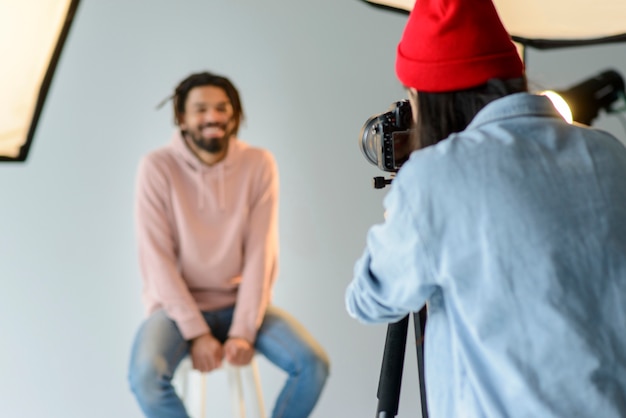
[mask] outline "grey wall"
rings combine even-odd
[[[314,417],[373,417],[385,326],[361,326],[346,316],[342,298],[356,258],[360,255],[368,226],[382,219],[381,201],[385,192],[371,189],[371,176],[382,174],[363,159],[356,142],[363,121],[405,96],[392,71],[395,49],[406,17],[368,6],[361,1],[155,0],[83,0],[50,92],[28,163],[0,165],[0,260],[1,264],[0,313],[0,371],[0,415],[10,417],[140,417],[126,382],[126,368],[132,336],[143,317],[132,217],[135,170],[140,156],[167,141],[173,128],[169,106],[157,111],[154,106],[171,92],[176,83],[190,72],[207,69],[227,75],[239,86],[248,117],[239,137],[275,153],[281,173],[281,273],[275,289],[275,303],[294,313],[326,347],[333,361],[332,374]],[[610,66],[622,71],[626,68],[622,45],[556,52],[529,52],[529,74],[538,86],[563,87]],[[414,347],[409,347],[399,416],[417,416],[418,407]],[[260,359],[266,401],[271,404],[284,376]],[[623,137],[623,130],[616,117],[602,118],[600,125]],[[215,416],[225,416],[224,404]]]

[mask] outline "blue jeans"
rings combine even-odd
[[[297,321],[286,312],[270,306],[267,311],[255,341],[255,350],[288,374],[288,378],[277,399],[272,414],[272,418],[304,418],[309,416],[319,397],[326,381],[329,371],[329,360],[322,348]],[[188,415],[171,382],[175,370],[180,361],[189,354],[189,343],[183,338],[174,322],[166,316],[165,312],[161,310],[152,314],[144,321],[136,335],[132,350],[129,371],[130,386],[144,414],[150,418],[184,418]],[[221,310],[203,313],[205,319],[215,337],[222,342],[226,340],[233,313],[233,307]]]

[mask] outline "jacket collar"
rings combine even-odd
[[[513,117],[526,116],[540,116],[558,118],[563,119],[555,108],[550,100],[545,96],[526,93],[516,93],[496,100],[488,104],[482,109],[477,114],[466,129],[472,129],[494,121]]]

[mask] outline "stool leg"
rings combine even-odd
[[[256,360],[253,358],[250,364],[240,370],[243,375],[243,381],[246,386],[244,391],[247,393],[254,394],[256,398],[256,404],[257,408],[254,415],[250,418],[265,418],[265,409],[259,372]]]
[[[245,418],[245,404],[241,380],[240,367],[233,366],[225,362],[225,368],[227,373],[229,388],[230,388],[231,404],[233,412],[233,416],[236,417]]]
[[[204,374],[192,368],[192,364],[190,358],[185,358],[180,363],[174,375],[172,382],[188,413],[193,418],[204,418],[206,413],[206,379]]]
[[[201,386],[202,390],[201,403],[201,415],[199,415],[199,418],[205,418],[206,416],[206,394],[207,390],[206,385],[206,374],[202,372],[201,377]]]
[[[189,385],[190,389],[187,397],[184,402],[188,413],[192,418],[205,418],[206,400],[206,381],[205,374],[197,370],[193,369],[188,372]]]

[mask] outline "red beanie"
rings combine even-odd
[[[507,79],[521,77],[524,70],[522,62],[516,48],[504,27],[491,0],[417,0],[409,18],[397,50],[396,71],[399,80],[406,86],[425,92],[443,92],[467,89],[486,83],[491,78]]]

